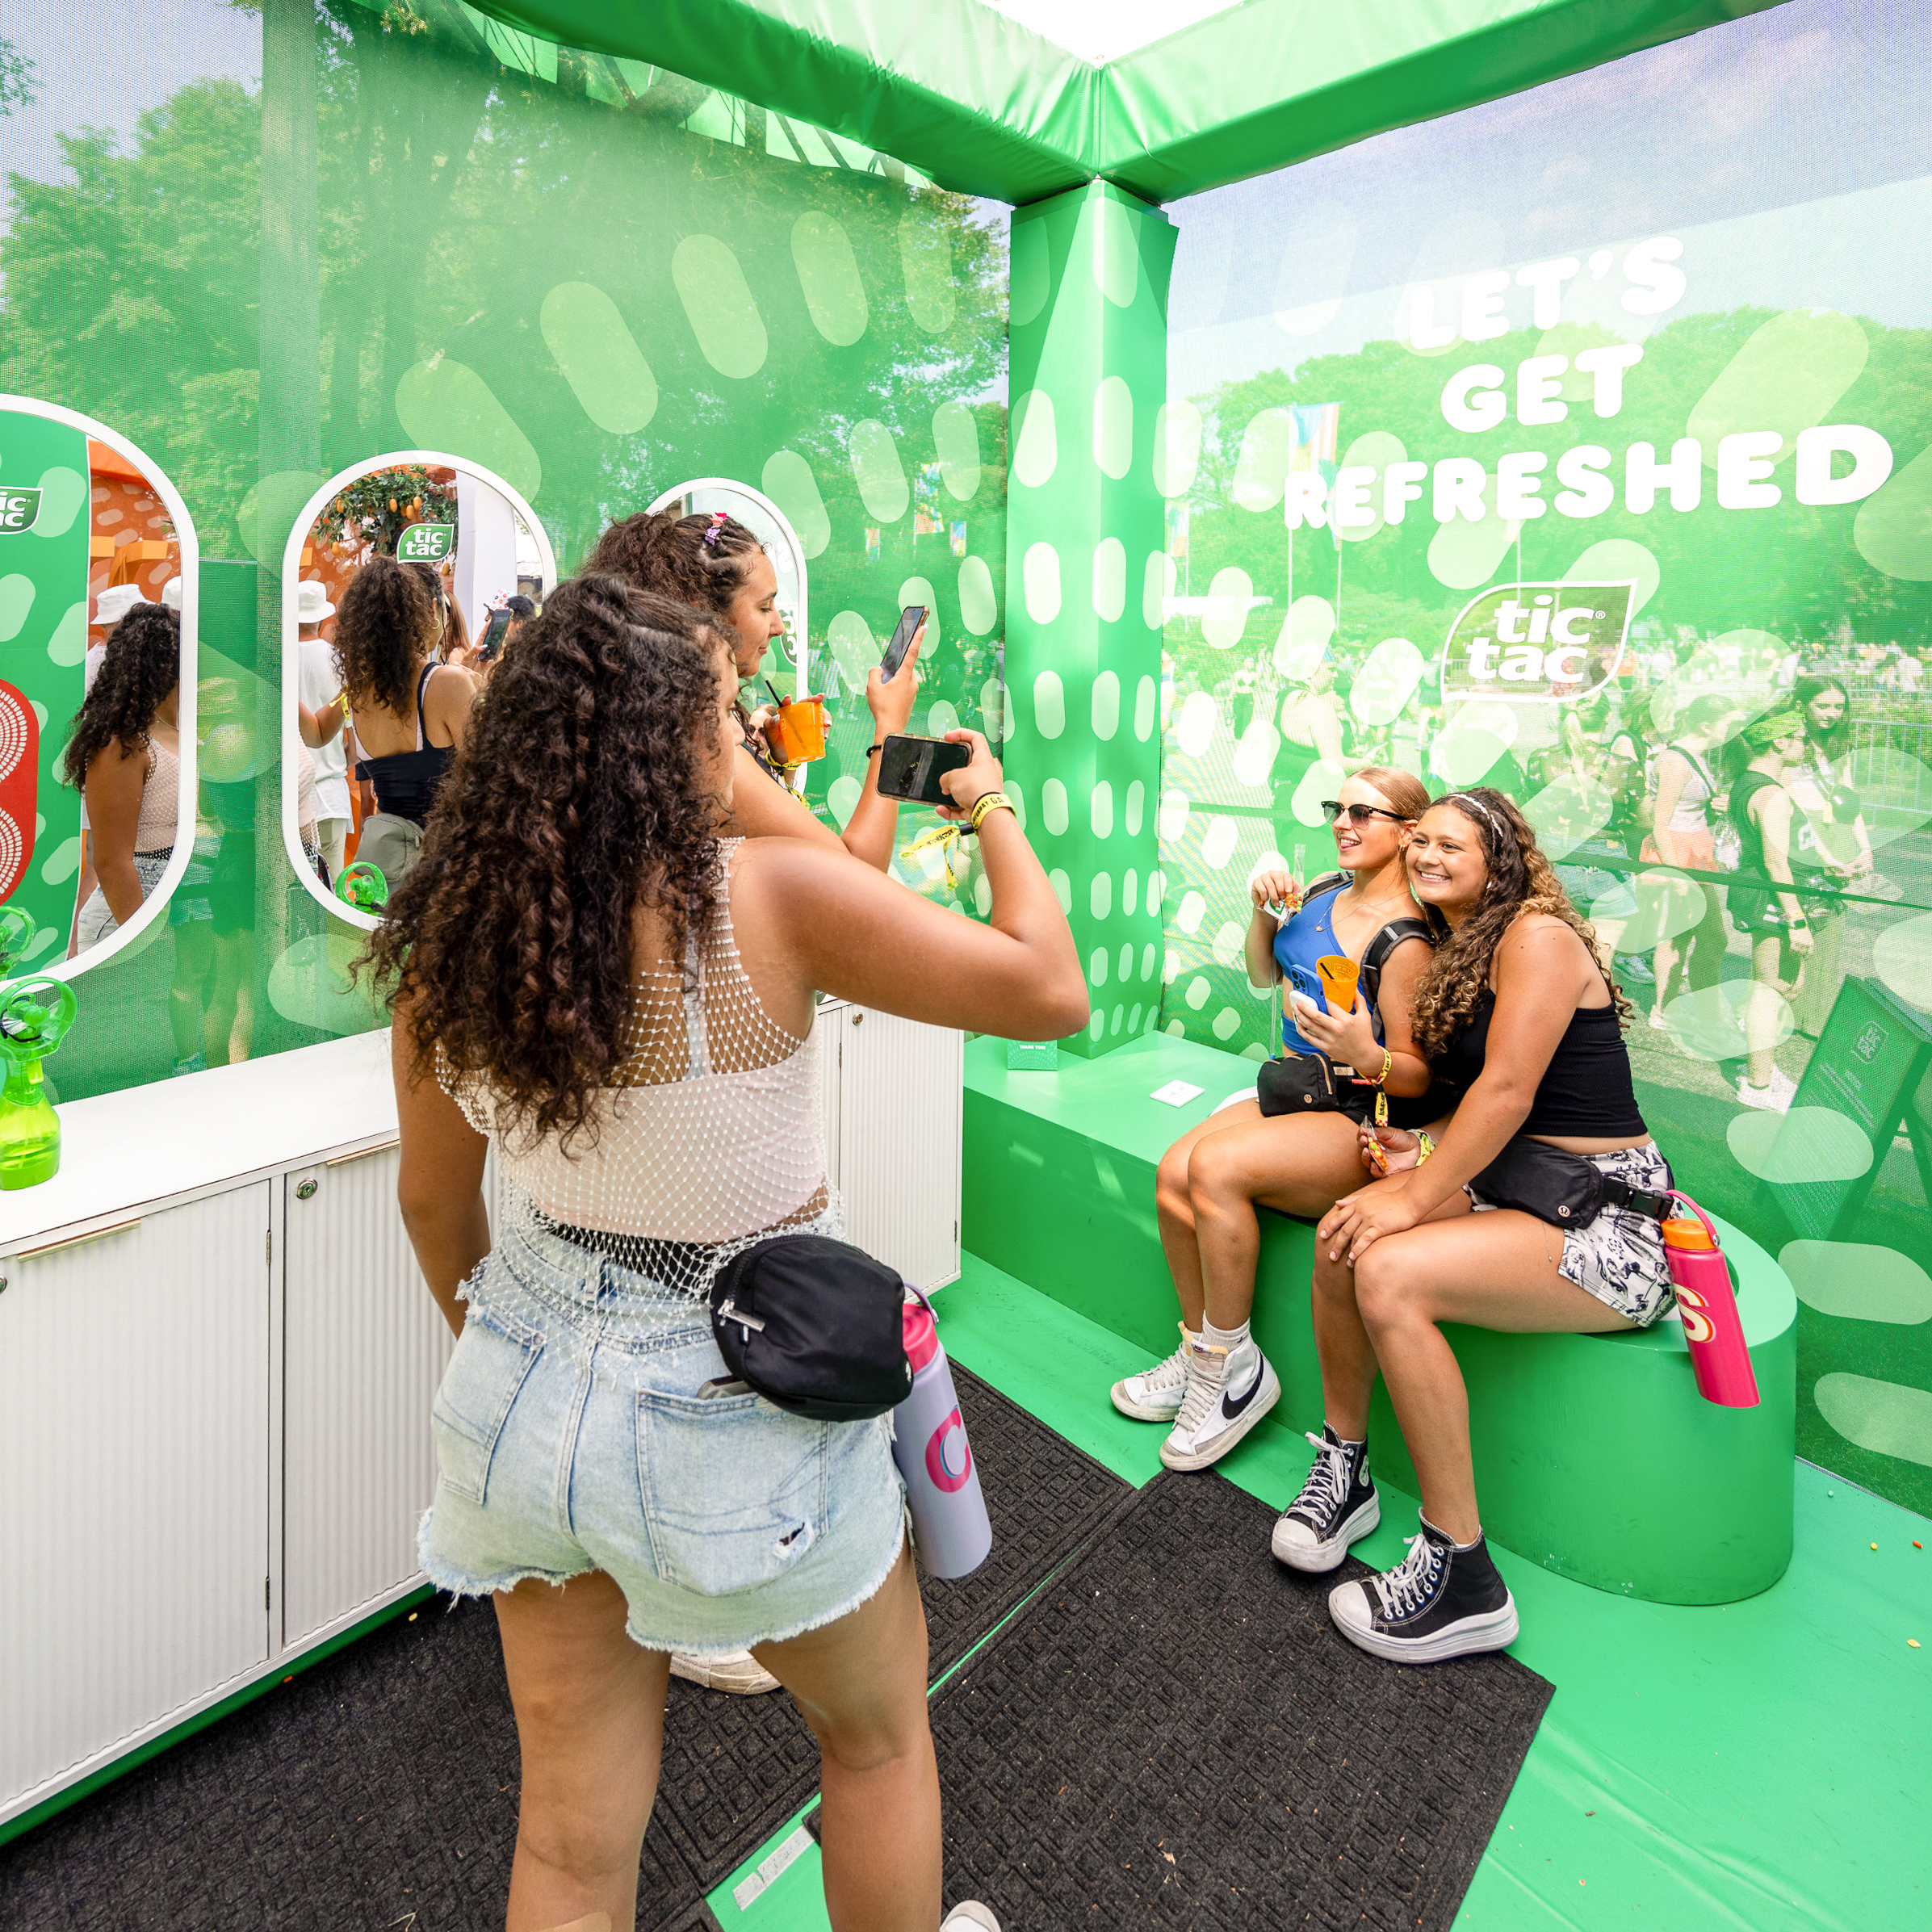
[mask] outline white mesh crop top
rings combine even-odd
[[[501,1131],[489,1092],[480,1082],[448,1086],[470,1123],[497,1145],[501,1213],[511,1224],[564,1235],[682,1293],[706,1295],[715,1272],[735,1254],[779,1230],[840,1234],[841,1204],[826,1179],[816,1029],[798,1038],[768,1016],[740,963],[729,913],[729,879],[737,840],[722,841],[721,886],[706,941],[688,947],[686,970],[658,965],[638,973],[627,1051],[614,1079],[601,1091],[594,1142],[587,1129],[565,1153],[556,1138]]]

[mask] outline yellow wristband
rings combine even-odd
[[[1419,1144],[1418,1167],[1424,1162],[1435,1151],[1435,1145],[1431,1135],[1425,1130],[1419,1130],[1417,1137]]]
[[[1384,1085],[1393,1067],[1393,1053],[1385,1046],[1383,1064],[1379,1073],[1373,1077],[1370,1083],[1380,1088]]]
[[[970,828],[975,834],[979,832],[984,819],[995,810],[1004,809],[1017,813],[1011,800],[1003,793],[994,791],[983,795],[973,806],[970,815]]]

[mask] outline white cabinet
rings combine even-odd
[[[958,1278],[964,1035],[961,1033],[830,1000],[819,1008],[828,1170],[844,1196],[847,1238],[928,1292]]]
[[[263,1182],[124,1219],[112,1232],[0,1260],[0,1816],[28,1801],[259,1673],[270,1654],[270,1188]]]
[[[391,1145],[295,1170],[283,1177],[284,1293],[281,1644],[294,1649],[352,1623],[417,1581],[417,1527],[434,1491],[435,1472],[429,1405],[453,1339],[421,1277],[395,1205],[399,1155]]]

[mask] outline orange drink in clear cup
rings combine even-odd
[[[808,762],[825,756],[826,704],[822,694],[797,699],[779,699],[779,715],[771,728],[783,760],[789,764]]]
[[[1330,1010],[1337,1016],[1346,1016],[1354,1010],[1359,974],[1357,962],[1344,955],[1326,955],[1318,957],[1315,965]]]

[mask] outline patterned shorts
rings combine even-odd
[[[1587,1227],[1565,1230],[1559,1274],[1639,1327],[1649,1327],[1676,1305],[1658,1222],[1624,1209],[1607,1205]],[[1585,1157],[1604,1173],[1637,1188],[1661,1192],[1671,1186],[1670,1170],[1658,1149],[1653,1144]],[[1472,1188],[1468,1190],[1476,1213],[1491,1210],[1500,1204],[1486,1201]]]

